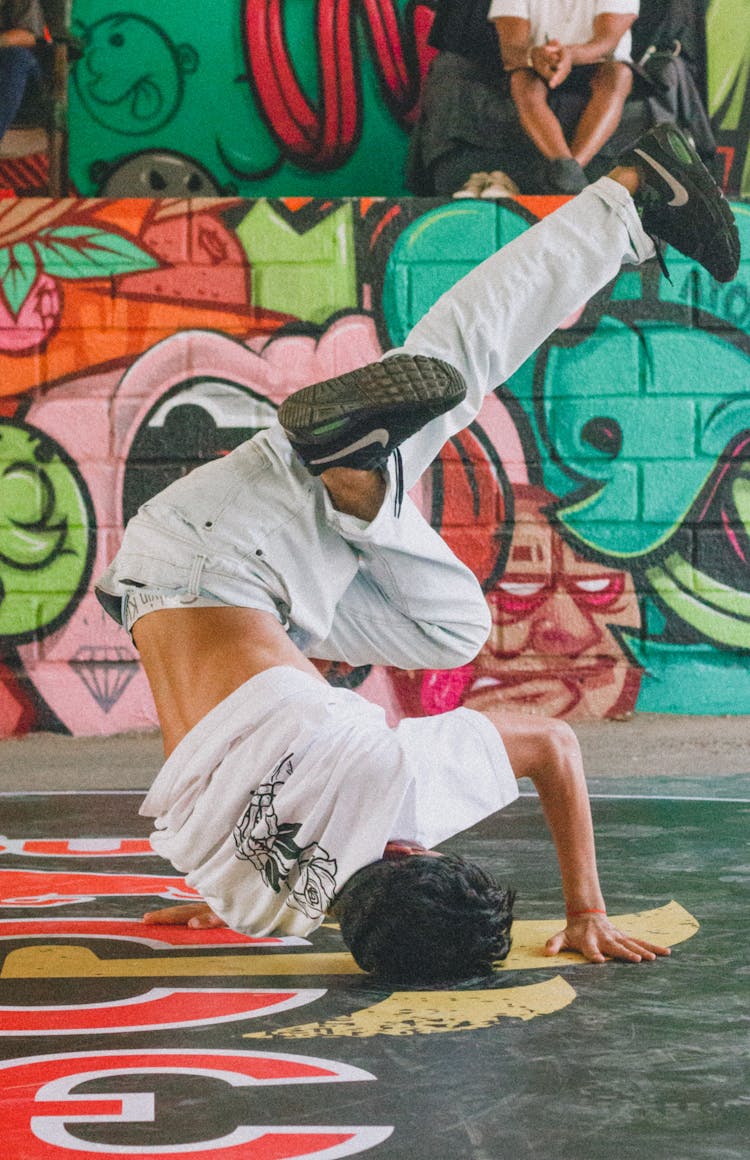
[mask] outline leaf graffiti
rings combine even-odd
[[[157,268],[159,263],[150,253],[124,235],[90,225],[70,225],[44,229],[27,239],[0,250],[0,284],[9,309],[17,317],[38,277],[43,272],[55,278],[70,280],[110,278]]]

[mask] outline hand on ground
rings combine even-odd
[[[554,955],[564,950],[580,951],[590,962],[600,963],[609,958],[615,958],[631,962],[652,961],[658,956],[670,955],[669,948],[656,945],[625,933],[614,927],[606,915],[589,915],[579,918],[571,919],[565,929],[552,936],[545,945],[545,954]]]
[[[204,929],[228,926],[205,902],[182,904],[145,913],[142,920],[146,924],[163,924],[188,926],[195,929]]]

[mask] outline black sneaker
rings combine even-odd
[[[347,467],[365,470],[381,467],[398,446],[432,419],[456,406],[466,395],[466,385],[461,375],[452,365],[437,359],[423,356],[395,355],[348,373],[304,388],[291,395],[279,408],[278,418],[291,443],[311,474],[318,475],[331,467]]]
[[[548,192],[553,194],[570,195],[576,195],[588,186],[588,181],[582,167],[575,159],[571,158],[559,158],[550,160],[546,163]]]
[[[640,211],[645,231],[700,263],[719,282],[731,281],[737,273],[740,256],[739,234],[730,206],[713,178],[684,134],[674,124],[661,124],[648,131],[619,160],[618,164],[636,167],[642,184],[634,199]]]

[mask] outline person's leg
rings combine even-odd
[[[32,50],[24,47],[11,46],[0,49],[0,140],[4,136],[9,126],[13,123],[21,103],[29,78],[38,71],[38,63]]]
[[[465,400],[402,443],[405,488],[412,486],[450,437],[475,418],[487,393],[504,381],[562,320],[616,274],[623,260],[641,261],[653,253],[652,243],[642,232],[632,200],[623,184],[605,179],[493,255],[446,293],[409,335],[401,353],[439,357],[458,369],[468,385]],[[451,668],[470,661],[482,645],[489,630],[488,610],[478,582],[407,499],[399,519],[394,519],[389,496],[372,524],[356,526],[331,510],[327,519],[359,557],[359,569],[338,601],[327,634],[297,639],[306,655],[354,664],[378,663],[409,667]]]
[[[513,71],[510,75],[510,90],[523,130],[541,154],[548,160],[563,158],[569,158],[573,156],[559,121],[548,102],[549,89],[543,79],[531,69],[524,68]]]
[[[565,319],[616,276],[623,262],[639,263],[654,255],[654,244],[643,230],[631,195],[619,179],[603,178],[493,254],[447,291],[412,329],[399,351],[389,352],[384,358],[403,352],[440,358],[459,370],[468,388],[463,403],[429,423],[402,445],[406,489],[414,484],[451,436],[468,426],[479,412],[486,394],[505,382]]]
[[[406,485],[414,482],[451,435],[467,426],[479,411],[485,394],[507,379],[560,322],[615,276],[622,260],[640,261],[654,253],[654,244],[644,232],[630,195],[644,189],[649,196],[643,217],[655,234],[696,258],[724,282],[736,274],[740,243],[733,217],[708,173],[675,131],[653,130],[637,144],[626,163],[490,258],[449,291],[411,332],[401,353],[408,355],[396,378],[362,371],[306,389],[308,401],[295,403],[295,413],[311,412],[302,424],[316,439],[322,430],[335,428],[334,448],[347,414],[359,430],[356,447],[390,440],[378,408],[394,408],[394,394],[401,406],[409,362],[443,360],[438,399],[455,399],[456,367],[467,383],[465,400],[403,442]],[[405,627],[404,650],[413,653],[408,631],[418,644],[430,639],[430,647],[461,642],[449,665],[470,659],[490,625],[478,584],[410,505],[403,505],[407,518],[398,519],[383,484],[372,472],[355,470],[338,493],[330,478],[321,486],[294,455],[279,425],[217,464],[208,464],[169,489],[168,509],[182,542],[190,526],[194,553],[216,551],[215,534],[226,544],[239,542],[242,552],[228,561],[238,598],[208,591],[229,603],[253,604],[243,593],[245,577],[280,601],[288,597],[288,614],[307,636],[306,654],[316,655],[313,643],[326,641],[337,618],[356,589],[359,615],[350,617],[347,628],[360,634],[356,644],[370,654],[351,663],[404,663],[396,646]],[[202,483],[214,470],[222,477],[222,503]],[[674,181],[686,182],[687,201],[674,208]],[[376,637],[388,645],[382,657],[374,647],[379,616],[388,628]],[[190,504],[179,513],[173,503],[188,488]],[[248,562],[265,556],[260,580]],[[346,433],[339,445],[343,460],[351,450]],[[150,563],[147,542],[135,559]],[[361,613],[365,604],[371,616],[365,626]],[[419,585],[427,578],[427,602]],[[315,442],[313,458],[326,449]],[[430,594],[430,576],[440,599]],[[233,638],[229,630],[224,639],[229,649]],[[360,574],[368,589],[364,602]],[[420,663],[445,668],[431,659]],[[266,466],[248,465],[258,457]],[[351,659],[333,652],[332,659]],[[436,396],[425,396],[431,408]]]
[[[302,643],[306,655],[326,660],[343,661],[351,665],[382,664],[405,668],[453,668],[472,661],[486,640],[492,623],[481,585],[416,508],[412,500],[406,495],[396,519],[389,493],[375,519],[370,523],[337,513],[331,517],[359,558],[359,569],[338,602],[327,637]],[[352,476],[368,477],[369,472],[351,472]]]
[[[624,106],[633,86],[633,73],[626,63],[619,61],[606,61],[596,67],[590,81],[591,95],[579,121],[571,145],[571,154],[584,168],[599,151],[616,130],[620,122]]]

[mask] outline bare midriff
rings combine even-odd
[[[167,756],[190,730],[217,705],[249,679],[270,668],[284,666],[296,668],[319,681],[325,679],[294,644],[272,613],[253,609],[230,607],[202,607],[191,609],[161,609],[148,613],[136,621],[132,632],[153,694]]]

